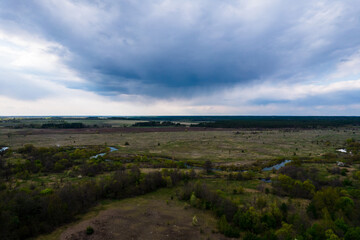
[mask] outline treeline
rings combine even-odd
[[[78,184],[67,184],[56,190],[48,188],[31,190],[26,188],[13,190],[7,189],[2,184],[3,189],[0,193],[0,239],[23,239],[33,237],[43,233],[50,232],[60,225],[74,220],[75,216],[86,211],[97,203],[102,199],[120,199],[130,197],[147,193],[166,186],[170,187],[177,184],[183,180],[188,180],[194,176],[177,170],[158,172],[154,172],[147,174],[142,174],[138,168],[134,167],[129,171],[117,171],[112,176],[105,177],[98,181],[90,181]]]
[[[39,129],[37,128],[50,129],[75,129],[93,127],[98,127],[95,125],[92,126],[86,125],[80,122],[78,123],[72,123],[62,122],[60,123],[51,123],[35,124],[37,123],[25,124],[25,123],[7,126],[9,128],[17,129],[30,128],[34,128]]]
[[[325,128],[331,127],[352,126],[360,126],[360,117],[243,117],[238,119],[220,120],[215,121],[211,122],[202,122],[198,124],[193,124],[190,126],[195,127],[222,128],[300,128],[304,129]]]
[[[74,123],[63,122],[61,123],[45,123],[41,125],[41,128],[45,128],[60,129],[66,129],[79,128],[83,128],[87,127],[86,125],[80,122]]]
[[[131,126],[138,127],[156,127],[173,126],[184,126],[179,123],[175,123],[170,121],[161,121],[163,122],[157,121],[149,121],[145,122],[137,122]]]
[[[29,128],[33,128],[40,129],[38,128],[47,129],[71,129],[92,128],[111,128],[112,126],[113,125],[104,123],[96,124],[85,124],[81,122],[75,122],[71,123],[67,122],[48,122],[46,123],[31,123],[29,124],[23,123],[8,125],[4,125],[8,128],[17,129]]]

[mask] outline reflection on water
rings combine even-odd
[[[103,156],[107,154],[108,153],[101,153],[99,154],[98,154],[94,156],[90,157],[90,159],[98,158],[100,155],[102,157]],[[117,148],[113,147],[108,147],[110,148],[110,152],[113,152],[119,150]]]
[[[0,152],[3,152],[9,149],[9,147],[2,147],[1,149],[0,147]]]
[[[274,165],[270,167],[263,168],[262,170],[265,171],[270,171],[274,169],[277,170],[283,167],[288,163],[292,161],[293,160],[286,160],[278,164]]]

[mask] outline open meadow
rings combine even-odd
[[[185,127],[177,128],[144,128],[126,127],[124,128],[61,129],[16,129],[0,128],[0,144],[17,149],[27,144],[46,147],[55,146],[82,146],[103,145],[118,147],[118,153],[139,154],[154,154],[184,160],[210,160],[216,162],[240,162],[245,161],[268,160],[285,157],[289,158],[293,156],[304,157],[320,156],[325,153],[332,152],[344,146],[346,139],[352,138],[360,140],[360,127],[321,129],[266,129],[262,130],[240,129],[219,129],[198,128],[194,129]]]
[[[224,239],[231,238],[254,239],[326,239],[331,235],[348,240],[357,235],[360,229],[356,227],[360,220],[360,130],[359,126],[346,126],[318,128],[219,128],[192,126],[176,126],[166,121],[167,126],[136,127],[137,120],[97,120],[96,124],[91,120],[68,122],[54,122],[50,119],[34,120],[31,124],[40,124],[35,127],[20,119],[17,128],[5,121],[0,124],[1,172],[1,220],[4,224],[0,228],[1,239],[164,239],[171,237],[178,239]],[[103,127],[93,127],[101,123]]]

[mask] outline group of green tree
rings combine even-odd
[[[175,123],[170,121],[161,121],[163,122],[157,121],[147,121],[145,122],[137,122],[132,125],[132,126],[137,127],[156,127],[173,126],[177,126],[175,127],[181,126],[185,126],[179,123]]]
[[[99,153],[108,154],[110,149],[102,146],[82,147],[36,147],[30,144],[28,144],[16,150],[16,152],[10,150],[3,154],[4,156],[0,157],[0,178],[8,180],[12,177],[23,179],[29,179],[32,174],[66,173],[69,177],[75,177],[79,175],[92,177],[102,173],[109,172],[131,167],[132,164],[142,168],[166,168],[185,169],[194,162],[178,161],[165,156],[139,155],[136,154],[124,156],[114,155],[99,155]],[[197,163],[200,167],[206,163],[198,161]]]
[[[101,128],[99,127],[105,128],[109,128],[113,126],[111,124],[101,123],[89,124],[85,124],[82,122],[76,122],[56,121],[47,121],[44,123],[29,123],[25,121],[20,121],[18,122],[9,124],[5,124],[3,125],[7,128],[17,129],[30,128],[40,129],[38,128],[45,129],[71,129],[92,128]]]
[[[306,208],[306,211],[302,211],[301,206],[294,204],[291,200],[287,201],[276,200],[268,196],[258,197],[255,201],[239,206],[228,199],[220,192],[216,192],[209,189],[206,184],[200,183],[193,184],[190,183],[184,187],[182,191],[179,195],[179,199],[189,201],[192,206],[201,209],[213,211],[218,218],[218,228],[220,232],[229,237],[241,238],[248,240],[282,240],[305,239],[311,240],[316,239],[320,240],[324,239],[331,240],[341,239],[350,240],[356,240],[360,239],[360,227],[358,227],[360,222],[360,199],[349,194],[344,189],[331,187],[324,187],[317,191],[310,185],[310,191],[313,195],[310,202]]]
[[[87,126],[81,122],[71,123],[66,122],[62,122],[60,123],[45,123],[41,125],[41,128],[45,128],[60,129],[65,129],[80,128],[84,128]]]
[[[24,179],[28,178],[31,174],[40,173],[56,173],[63,172],[66,170],[70,170],[75,173],[89,176],[93,176],[104,171],[113,171],[119,169],[121,164],[114,162],[106,163],[103,158],[95,159],[91,159],[91,157],[101,152],[110,150],[103,147],[97,146],[90,148],[60,147],[36,147],[30,144],[28,144],[23,147],[17,149],[16,153],[10,150],[0,158],[0,177],[7,180],[13,176]]]
[[[5,184],[0,191],[0,239],[23,239],[36,236],[42,233],[50,232],[60,225],[73,220],[75,216],[86,211],[97,203],[103,199],[120,199],[148,193],[162,187],[171,187],[183,180],[187,181],[194,176],[188,173],[184,173],[177,170],[159,171],[146,174],[142,174],[136,166],[129,170],[120,170],[111,175],[104,177],[97,181],[93,180],[79,183],[68,183],[58,189],[45,188],[45,189],[38,188],[32,189],[27,188],[15,189],[8,189]]]

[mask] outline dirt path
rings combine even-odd
[[[164,239],[184,239],[189,240],[194,239],[226,239],[223,235],[213,232],[216,228],[216,224],[209,214],[207,215],[196,209],[191,208],[185,210],[183,206],[176,203],[170,199],[168,205],[165,200],[150,199],[146,199],[136,203],[127,202],[115,208],[102,211],[99,215],[91,219],[83,221],[69,228],[62,233],[60,237],[61,240],[79,240],[88,239],[92,240],[109,239]],[[91,235],[86,235],[85,230],[88,226],[92,226],[95,232]],[[197,214],[199,226],[192,226],[192,217]]]

